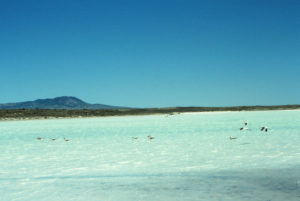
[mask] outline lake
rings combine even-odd
[[[122,201],[213,201],[217,200],[224,201],[280,201],[284,200],[293,201],[300,201],[300,110],[288,111],[220,112],[194,113],[186,113],[171,115],[130,116],[114,117],[42,120],[12,121],[0,121],[0,195],[2,201],[60,201]],[[246,120],[248,130],[240,130]],[[263,126],[268,126],[268,132],[260,131]],[[153,136],[152,141],[146,136]]]

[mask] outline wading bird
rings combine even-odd
[[[262,131],[268,132],[268,127],[264,126],[261,128],[261,132]]]
[[[149,140],[155,139],[154,138],[154,137],[150,135],[148,136],[147,136]]]

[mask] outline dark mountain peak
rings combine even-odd
[[[83,103],[83,101],[73,96],[61,96],[59,97],[51,98],[41,99],[34,100],[37,101],[52,100],[57,101],[62,101],[71,100],[82,101]]]
[[[80,102],[84,103],[84,101],[80,100],[80,99],[73,96],[63,96],[59,97],[53,98],[53,100],[60,101],[71,101]]]
[[[69,96],[61,96],[63,97],[58,97],[51,99],[38,99],[32,102],[35,103],[39,106],[40,105],[42,105],[47,107],[51,107],[51,106],[55,108],[63,107],[64,108],[77,108],[77,107],[81,108],[86,108],[87,105],[89,105],[85,102],[75,97]]]
[[[46,109],[104,109],[121,108],[121,107],[105,105],[101,104],[90,104],[83,101],[75,97],[71,96],[61,96],[61,97],[42,99],[38,99],[34,101],[29,101],[16,103],[0,104],[0,109],[18,109],[22,108],[29,109],[33,108]]]

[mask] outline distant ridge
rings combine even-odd
[[[69,96],[61,96],[63,97],[58,97],[51,99],[38,99],[34,101],[30,101],[13,103],[0,104],[0,109],[23,109],[21,108],[28,109],[73,109],[71,110],[78,109],[113,109],[124,108],[126,107],[113,106],[101,104],[90,104],[83,101],[75,97]]]

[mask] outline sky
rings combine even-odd
[[[16,102],[63,96],[75,96],[87,102],[121,106],[136,107],[206,106],[274,105],[289,104],[300,104],[300,0],[223,0],[172,0],[168,1],[158,0],[145,1],[121,0],[102,1],[98,0],[34,0],[0,0],[0,103]]]

